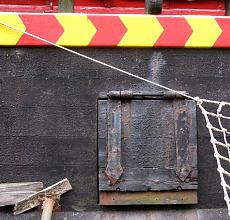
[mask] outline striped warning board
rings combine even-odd
[[[30,33],[62,46],[78,46],[121,47],[178,47],[193,48],[230,47],[230,17],[196,16],[163,16],[141,15],[98,15],[76,14],[40,14],[0,13],[0,22],[6,23],[19,29]],[[38,46],[47,45],[47,43],[27,35],[0,25],[0,45],[13,46]]]

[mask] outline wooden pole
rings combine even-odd
[[[55,202],[52,198],[46,198],[43,203],[43,210],[41,218],[41,220],[51,220],[53,209]]]

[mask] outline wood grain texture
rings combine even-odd
[[[99,200],[101,205],[130,205],[153,204],[157,205],[162,204],[166,205],[169,204],[197,204],[197,191],[195,190],[189,190],[191,191],[173,192],[138,192],[132,193],[128,192],[124,193],[120,192],[102,192],[101,191]]]
[[[1,132],[0,143],[0,182],[42,181],[46,186],[51,185],[64,177],[69,179],[74,190],[62,198],[62,211],[103,210],[107,209],[97,205],[98,194],[97,175],[97,115],[96,100],[100,92],[106,92],[110,90],[130,90],[137,91],[144,90],[151,92],[159,90],[155,87],[78,57],[61,51],[55,48],[1,47],[0,52],[1,65],[0,70],[0,92],[1,110],[5,115],[0,127]],[[93,57],[146,78],[178,90],[186,90],[191,95],[216,100],[229,101],[230,93],[229,60],[230,50],[222,50],[144,49],[73,48],[74,50]],[[226,206],[221,188],[209,136],[202,114],[198,111],[197,117],[198,139],[198,155],[199,187],[198,191],[199,203],[194,208],[218,208]],[[154,206],[148,207],[113,207],[113,210],[127,211],[128,215],[137,210],[154,210]],[[46,121],[52,121],[53,128],[47,125]],[[31,117],[31,107],[36,110]],[[5,215],[1,211],[0,218],[4,219]],[[8,213],[9,217],[5,219],[13,219],[12,214]],[[62,109],[62,113],[57,113],[56,109]],[[226,219],[219,216],[213,219]],[[33,219],[33,213],[27,219]],[[15,218],[24,219],[24,215]],[[53,112],[53,114],[45,114],[45,112]],[[182,208],[176,205],[175,209]],[[20,116],[23,111],[24,118]],[[127,135],[131,130],[126,130]],[[211,111],[215,109],[211,105]],[[70,107],[76,110],[70,111]]]
[[[41,182],[23,182],[21,183],[4,183],[0,184],[0,206],[13,205],[19,201],[43,189],[43,183]]]
[[[48,187],[36,193],[31,195],[16,203],[14,209],[14,213],[15,215],[20,214],[39,205],[40,203],[39,199],[41,195],[46,196],[44,195],[48,195],[52,196],[52,194],[55,196],[60,196],[65,193],[73,189],[68,180],[69,179],[64,179],[60,181],[51,186]]]
[[[179,190],[197,189],[198,184],[197,181],[196,126],[196,110],[195,103],[190,100],[179,100],[137,100],[121,101],[122,116],[121,121],[122,126],[121,133],[121,153],[123,173],[119,180],[114,184],[110,184],[110,182],[104,168],[107,163],[108,141],[106,134],[110,132],[108,125],[110,122],[106,117],[109,113],[106,104],[106,100],[98,100],[98,129],[99,169],[99,191],[107,191],[134,192],[155,191]],[[188,171],[183,168],[189,167]],[[183,173],[183,178],[180,177]]]
[[[192,181],[188,183],[179,181],[179,178],[176,178],[175,171],[174,169],[169,169],[163,168],[159,169],[149,168],[124,168],[123,174],[119,182],[115,185],[111,186],[109,183],[107,178],[105,178],[104,169],[100,169],[99,178],[100,183],[99,188],[100,191],[117,191],[124,192],[131,191],[129,192],[144,191],[159,191],[176,190],[180,190],[197,189],[198,185],[197,181]]]

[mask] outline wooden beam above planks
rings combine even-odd
[[[125,192],[127,193],[121,192],[100,192],[99,198],[101,206],[102,205],[140,205],[144,204],[153,205],[157,205],[182,204],[197,204],[198,200],[197,199],[197,191],[195,190],[188,190],[184,191],[173,191],[151,192]]]

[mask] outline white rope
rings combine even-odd
[[[0,21],[0,24],[5,26],[9,28],[27,35],[39,40],[40,40],[54,46],[64,50],[71,53],[79,56],[84,58],[102,65],[107,67],[125,74],[141,80],[159,87],[163,89],[165,89],[169,91],[174,92],[187,98],[195,100],[194,99],[194,97],[188,95],[183,93],[184,92],[177,91],[170,88],[157,83],[144,78],[136,75],[129,72],[116,67],[98,60],[83,54],[70,49],[59,45],[43,38],[30,33],[26,31],[22,30],[18,28]]]
[[[230,217],[230,199],[228,194],[228,190],[230,190],[230,186],[225,182],[225,176],[230,177],[230,173],[223,168],[221,164],[221,160],[225,161],[230,163],[230,145],[227,140],[227,134],[230,134],[227,129],[223,125],[221,119],[229,120],[230,117],[221,114],[222,108],[225,106],[230,106],[230,103],[226,102],[209,100],[205,99],[201,99],[198,97],[193,97],[184,93],[170,88],[157,83],[136,75],[129,72],[116,67],[93,58],[70,49],[59,45],[50,41],[13,26],[0,21],[0,24],[11,29],[22,33],[42,41],[66,51],[84,58],[102,65],[112,69],[141,80],[148,83],[178,94],[185,97],[196,101],[198,106],[201,110],[201,111],[204,116],[206,123],[206,127],[207,127],[211,138],[210,141],[213,147],[214,151],[214,156],[217,162],[217,171],[219,172],[221,183],[222,188],[223,186],[224,198],[226,202]],[[215,113],[207,111],[202,105],[204,103],[208,103],[218,105],[217,112]],[[216,140],[214,136],[213,131],[219,132],[223,134],[224,143]],[[212,125],[208,117],[209,116],[213,116],[211,117],[217,118],[220,129]],[[228,150],[228,157],[221,155],[218,151],[218,146],[223,147]]]
[[[218,122],[223,134],[224,141],[226,146],[228,150],[228,157],[230,160],[230,152],[229,145],[227,141],[227,137],[226,133],[229,133],[226,131],[228,130],[224,128],[222,124],[220,116],[223,115],[219,113],[221,112],[223,106],[225,105],[222,103],[221,103],[218,108],[217,111],[217,116],[219,116],[218,118]]]
[[[93,58],[83,54],[70,49],[57,44],[52,42],[48,40],[33,34],[26,31],[20,29],[14,26],[8,24],[4,22],[0,21],[0,24],[13,30],[24,34],[30,36],[34,38],[42,41],[51,45],[59,48],[66,51],[84,58],[102,65],[117,71],[133,77],[141,80],[151,84],[159,87],[166,90],[176,93],[189,99],[190,99],[201,102],[205,101],[207,102],[219,104],[220,102],[215,101],[211,100],[201,99],[198,97],[193,97],[184,93],[180,91],[175,90],[157,83],[139,76],[131,73],[131,72],[126,71],[119,68],[106,63]],[[226,103],[226,105],[230,105],[230,103]]]
[[[126,71],[119,68],[93,58],[83,54],[70,49],[52,42],[46,39],[33,34],[26,31],[20,29],[14,26],[8,24],[4,22],[0,21],[0,24],[13,30],[24,34],[34,38],[42,41],[51,45],[59,48],[66,51],[84,58],[102,65],[117,71],[133,77],[141,80],[161,88],[178,94],[187,98],[190,99],[194,100],[200,103],[205,102],[217,104],[219,104],[221,103],[225,105],[230,105],[230,103],[211,100],[205,99],[201,99],[198,97],[193,97],[184,93],[180,91],[175,90],[165,86],[139,76],[131,73],[131,72]]]

